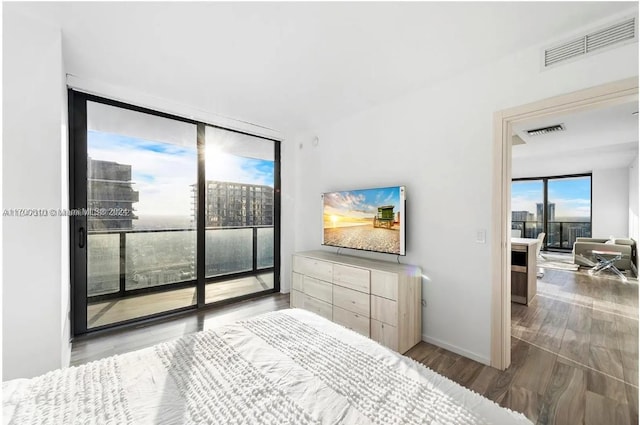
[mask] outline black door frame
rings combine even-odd
[[[551,176],[537,177],[513,178],[511,182],[528,181],[533,181],[540,180],[543,185],[542,192],[543,190],[543,231],[549,236],[549,231],[548,227],[549,223],[548,218],[548,184],[550,180],[561,180],[567,178],[589,177],[590,181],[590,210],[589,223],[592,235],[593,233],[593,204],[592,200],[593,196],[593,178],[592,173],[582,173],[578,174],[572,174]],[[549,247],[548,242],[548,237],[545,237],[543,244],[542,250],[547,251],[553,251],[566,252],[571,250],[571,248],[553,247]],[[562,228],[561,226],[560,236],[562,239]]]
[[[70,273],[71,295],[71,335],[77,336],[135,324],[169,316],[186,311],[219,306],[280,291],[280,258],[281,210],[280,141],[275,139],[223,127],[85,93],[69,88],[68,92],[69,146],[69,209],[75,212],[87,210],[87,101],[95,102],[196,125],[198,211],[205,211],[206,201],[205,148],[205,130],[207,126],[218,128],[274,142],[274,217],[273,221],[274,235],[274,267],[237,273],[211,278],[205,278],[205,214],[198,214],[196,228],[196,279],[192,281],[178,282],[147,291],[130,291],[132,296],[145,292],[159,291],[181,287],[195,285],[197,289],[197,304],[160,313],[88,329],[87,320],[87,216],[83,214],[71,214],[70,219]],[[275,288],[207,304],[205,302],[205,285],[208,283],[273,271]]]

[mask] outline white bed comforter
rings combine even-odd
[[[29,380],[16,380],[3,383],[3,419],[5,424],[347,424],[409,425],[414,424],[531,424],[523,415],[507,410],[443,377],[408,358],[401,356],[355,333],[307,311],[292,309],[262,315],[249,320],[198,333],[131,353],[111,357],[84,365],[57,370]]]

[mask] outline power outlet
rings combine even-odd
[[[486,243],[486,231],[485,229],[481,229],[476,231],[476,242],[479,243],[483,244]]]

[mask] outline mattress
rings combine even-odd
[[[190,335],[141,350],[96,361],[84,365],[56,370],[35,378],[3,382],[3,423],[8,424],[301,424],[377,424],[381,425],[442,424],[532,424],[523,415],[506,409],[415,362],[364,337],[312,313],[297,308],[257,316],[251,319]]]

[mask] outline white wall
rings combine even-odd
[[[570,153],[571,161],[566,161],[569,154],[565,153],[562,154],[554,153],[544,157],[538,156],[531,158],[526,157],[512,158],[512,178],[520,178],[544,176],[553,176],[588,173],[595,169],[603,169],[618,168],[623,164],[627,164],[630,158],[637,154],[637,150],[614,150],[616,151],[600,152],[597,153],[576,151]]]
[[[628,169],[629,207],[629,226],[628,235],[640,243],[639,197],[639,181],[640,177],[639,166],[639,158],[637,155],[634,160],[630,164]]]
[[[540,49],[533,48],[412,93],[315,131],[321,141],[315,149],[310,143],[310,134],[299,134],[295,140],[305,146],[297,151],[296,192],[296,250],[320,249],[321,214],[318,195],[323,191],[402,184],[407,185],[407,209],[408,241],[406,263],[419,265],[423,271],[423,296],[428,304],[423,311],[423,339],[488,364],[490,358],[491,292],[491,238],[492,196],[493,159],[492,154],[492,121],[494,111],[633,76],[638,75],[638,46],[632,44],[544,71],[540,71]],[[487,230],[487,242],[483,245],[475,242],[477,230]]]
[[[627,166],[622,168],[604,169],[599,169],[593,170],[592,177],[592,236],[596,238],[607,238],[611,236],[623,238],[628,236],[629,226],[629,170]]]
[[[60,31],[16,12],[12,4],[4,4],[3,12],[3,208],[64,208],[66,187],[63,159],[66,147],[65,112],[64,78]],[[62,219],[50,217],[3,217],[3,379],[34,376],[69,363],[70,348],[68,334],[68,254],[60,238],[66,231]]]

